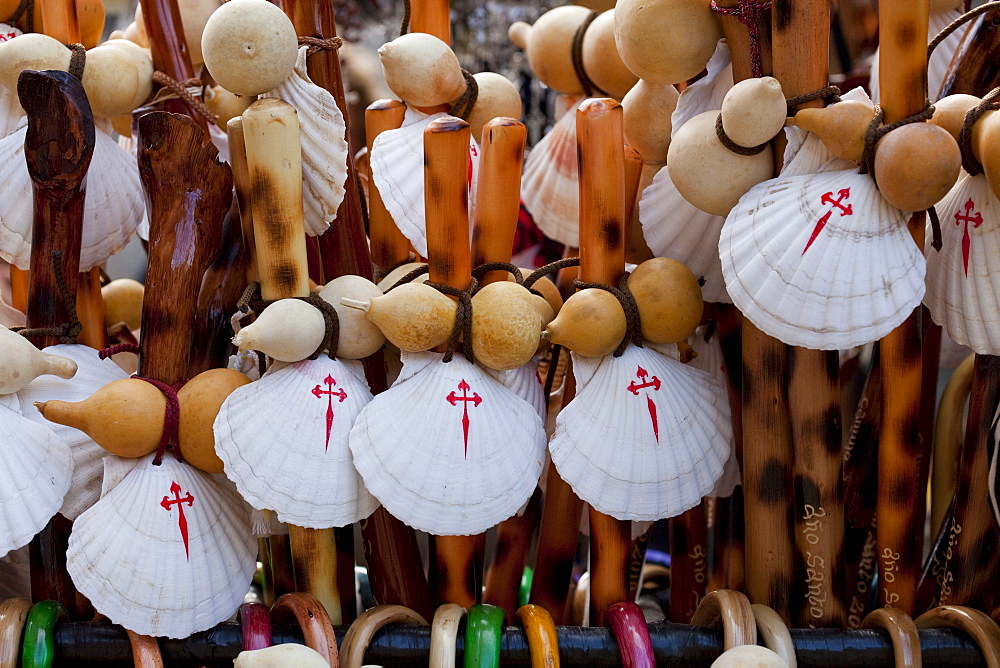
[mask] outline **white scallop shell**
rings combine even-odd
[[[110,126],[98,122],[93,156],[87,175],[80,266],[82,272],[102,264],[112,255],[120,251],[133,236],[145,210],[144,197],[135,158],[124,151],[110,135]],[[24,156],[25,126],[0,140],[0,257],[24,270],[29,269],[33,214],[32,186]]]
[[[210,475],[175,460],[168,452],[159,466],[153,465],[154,453],[138,460],[138,464],[98,502],[76,519],[69,541],[67,566],[76,588],[113,622],[142,635],[184,638],[229,619],[244,599],[256,568],[257,542],[251,531],[249,507],[235,493],[216,483]]]
[[[51,422],[45,419],[34,405],[36,401],[55,400],[77,402],[88,398],[103,386],[115,380],[123,379],[129,376],[110,359],[101,360],[96,350],[84,345],[70,345],[60,344],[46,348],[45,352],[71,359],[77,363],[77,371],[72,379],[63,379],[53,375],[40,376],[19,391],[17,395],[22,413],[27,419],[50,428],[69,446],[74,466],[71,486],[59,512],[72,521],[99,499],[104,471],[102,460],[108,453],[83,432],[75,428]]]
[[[723,464],[729,455],[732,432],[728,402],[723,386],[709,374],[689,367],[651,349],[629,346],[621,357],[588,358],[573,354],[573,369],[577,384],[577,395],[557,416],[555,433],[548,448],[559,475],[571,485],[578,496],[599,511],[619,519],[645,521],[675,516],[699,503],[702,497],[710,493],[723,471]]]
[[[576,97],[552,128],[530,151],[525,161],[521,182],[521,197],[524,207],[531,215],[536,225],[547,237],[567,246],[579,247],[579,188],[576,127],[576,110],[583,98]]]
[[[16,395],[0,395],[0,501],[0,557],[27,544],[48,522],[57,513],[70,486],[73,464],[67,445],[51,430],[32,422],[21,415]]]
[[[718,335],[714,333],[707,341],[704,337],[707,328],[701,325],[689,341],[697,355],[690,363],[690,367],[710,373],[724,389],[728,382],[724,359]],[[709,496],[720,498],[725,498],[731,496],[737,486],[741,484],[741,474],[736,455],[735,440],[735,435],[730,439],[731,451],[724,465],[723,472]]]
[[[5,302],[2,293],[0,293],[0,326],[8,328],[18,327],[26,325],[26,318],[25,314],[11,306]]]
[[[927,64],[928,95],[932,102],[941,98],[940,90],[948,71],[951,61],[963,39],[966,33],[965,29],[960,28],[947,37],[944,41],[937,46]],[[937,14],[930,15],[927,38],[928,43],[943,29],[963,13],[958,9],[953,9]],[[871,60],[869,88],[872,100],[876,102],[880,101],[879,60],[879,52],[877,48]]]
[[[306,233],[311,236],[321,235],[335,218],[339,207],[344,198],[349,148],[346,139],[346,124],[333,96],[329,91],[313,83],[307,73],[307,45],[299,48],[294,71],[280,86],[263,97],[277,97],[291,104],[298,113],[302,150],[303,198]]]
[[[432,121],[447,115],[442,112],[428,115],[408,107],[405,113],[403,125],[399,128],[380,133],[375,139],[370,156],[372,175],[383,202],[397,227],[410,242],[421,257],[427,257],[427,248],[424,195],[424,165],[423,132]],[[479,146],[475,139],[470,137],[468,180],[470,184],[469,205],[470,221],[474,219],[473,214],[479,166]]]
[[[15,130],[24,117],[24,112],[20,105],[16,92],[9,89],[6,86],[0,85],[0,138],[5,137]]]
[[[930,310],[934,322],[942,326],[949,337],[979,354],[988,355],[1000,354],[1000,302],[995,282],[1000,270],[1000,205],[984,175],[971,176],[965,171],[951,190],[936,206],[942,231],[942,248],[940,252],[933,250],[928,243],[928,253],[925,303]]]
[[[538,373],[538,366],[535,359],[526,364],[513,370],[501,371],[485,368],[484,370],[502,384],[520,397],[533,407],[544,422],[546,413],[543,382]]]
[[[235,483],[240,493],[254,508],[274,510],[282,522],[315,529],[342,526],[368,517],[379,505],[366,489],[352,462],[348,436],[358,414],[371,399],[360,362],[335,360],[322,353],[316,360],[305,360],[290,364],[273,364],[260,380],[237,389],[225,401],[214,424],[217,453],[223,462],[226,476]]]
[[[545,434],[541,419],[532,407],[477,366],[457,354],[450,363],[443,363],[440,353],[403,353],[403,369],[391,388],[377,396],[360,414],[349,438],[355,462],[368,487],[392,515],[416,529],[439,535],[467,535],[480,533],[516,513],[534,491],[544,462]]]
[[[723,280],[717,241],[725,218],[702,211],[685,200],[677,190],[666,169],[660,169],[649,186],[642,191],[639,202],[639,218],[647,245],[655,256],[672,258],[683,263],[697,276],[704,278],[702,293],[705,301],[731,303]],[[672,135],[688,120],[703,112],[720,108],[726,93],[733,85],[733,79],[730,52],[725,42],[721,40],[707,67],[707,75],[684,90],[681,94],[671,118]]]

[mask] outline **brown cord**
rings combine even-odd
[[[452,360],[460,340],[464,339],[463,354],[470,363],[475,364],[475,358],[472,348],[472,310],[471,297],[478,288],[478,279],[472,278],[468,288],[464,290],[441,284],[428,281],[426,284],[444,294],[458,298],[455,323],[447,348],[442,361],[447,363]]]
[[[586,72],[583,60],[583,43],[586,32],[590,25],[600,13],[592,10],[575,32],[571,47],[571,56],[574,70],[584,89],[585,94],[588,98],[593,96],[595,92],[600,94],[605,97],[611,97],[609,94],[596,85]]]
[[[321,312],[324,318],[325,332],[324,339],[317,348],[307,359],[316,360],[324,350],[328,351],[329,357],[333,358],[337,356],[339,344],[339,318],[334,306],[314,293],[306,297],[295,297],[295,299],[306,302]],[[269,300],[255,299],[260,287],[259,283],[253,282],[247,286],[237,303],[237,309],[246,314],[253,312],[259,313],[268,306],[280,300]]]
[[[757,0],[739,0],[739,6],[731,8],[723,8],[718,6],[716,0],[712,0],[710,5],[713,12],[723,15],[732,16],[741,22],[747,29],[750,41],[750,52],[753,78],[758,78],[762,76],[762,69],[760,53],[760,37],[755,14],[772,9],[771,1],[762,2]]]
[[[471,273],[474,278],[481,280],[486,273],[503,270],[511,274],[515,282],[521,285],[524,285],[524,277],[519,267],[511,263],[507,262],[494,261],[482,264],[473,269]]]
[[[83,327],[77,316],[74,297],[71,293],[66,282],[62,260],[64,254],[57,250],[52,252],[53,271],[59,298],[66,310],[68,321],[55,327],[33,328],[15,327],[10,330],[15,331],[25,338],[52,337],[57,337],[60,343],[67,344],[76,344]]]
[[[759,154],[767,148],[769,141],[766,141],[754,147],[746,147],[736,143],[729,138],[724,129],[721,111],[717,117],[715,128],[717,136],[720,141],[729,151],[742,156],[754,156]]]
[[[65,44],[65,46],[72,51],[72,55],[67,72],[74,76],[79,80],[82,80],[84,70],[86,61],[86,48],[80,43]]]
[[[34,0],[21,0],[21,1],[14,13],[8,20],[10,25],[14,25],[22,16],[26,16],[25,33],[34,33]]]
[[[533,271],[528,277],[524,279],[523,284],[526,288],[531,289],[534,284],[542,278],[566,268],[580,266],[580,257],[573,257],[571,258],[564,258],[547,264]]]
[[[218,117],[207,106],[204,102],[193,95],[186,89],[190,87],[202,86],[200,79],[194,78],[179,82],[162,71],[155,71],[152,76],[153,81],[166,88],[182,100],[194,111],[200,115],[208,122],[217,125]]]
[[[935,207],[931,206],[927,211],[930,219],[932,231],[932,248],[940,252],[943,246],[942,230],[941,229],[939,217]]]
[[[928,45],[927,55],[928,61],[937,46],[951,35],[956,30],[970,20],[984,13],[1000,7],[1000,2],[988,2],[963,14],[950,23],[935,36]]]
[[[425,274],[429,273],[429,265],[423,265],[412,270],[399,279],[399,280],[383,292],[386,294],[396,288],[413,281],[417,278]]]
[[[315,53],[321,50],[336,51],[342,47],[343,43],[343,39],[339,37],[323,38],[319,38],[311,36],[298,36],[298,42],[299,46],[308,45],[307,56],[311,56]]]
[[[1000,100],[997,99],[1000,94],[1000,86],[987,93],[978,105],[967,112],[959,136],[959,145],[962,157],[963,168],[972,176],[982,173],[982,164],[975,158],[972,148],[973,125],[988,111],[994,111],[1000,109]]]
[[[449,112],[450,115],[459,117],[463,120],[468,120],[478,98],[479,89],[477,81],[471,73],[464,69],[461,70],[466,82],[466,89],[460,98],[450,107]]]
[[[877,185],[874,168],[875,148],[878,141],[891,131],[912,123],[927,121],[933,114],[935,106],[928,104],[923,111],[887,125],[881,125],[885,115],[880,105],[875,105],[875,115],[870,124],[866,133],[864,149],[862,157],[860,173],[870,175]]]
[[[404,10],[400,32],[400,36],[407,34],[409,27],[410,20],[411,14],[411,7],[410,0],[403,0]]]
[[[804,94],[790,98],[786,102],[788,116],[794,116],[798,107],[809,102],[817,100],[826,100],[832,103],[840,102],[840,90],[836,85],[831,85],[824,88]]]
[[[641,320],[638,308],[634,298],[627,285],[627,279],[631,273],[625,272],[619,280],[617,287],[598,283],[589,283],[576,279],[573,284],[579,289],[595,288],[607,291],[614,295],[621,304],[626,316],[626,334],[613,354],[616,358],[621,356],[630,344],[642,348]]]

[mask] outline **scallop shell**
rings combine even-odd
[[[440,353],[403,353],[403,370],[391,388],[376,397],[360,414],[349,438],[357,467],[368,487],[390,513],[416,529],[440,535],[467,535],[480,533],[516,513],[534,491],[544,462],[545,434],[541,419],[532,407],[477,366],[456,355],[450,363],[443,363]]]
[[[177,461],[168,453],[159,466],[153,464],[154,454],[140,459],[135,467],[96,504],[79,516],[70,535],[67,557],[67,567],[77,589],[113,622],[142,635],[184,638],[229,619],[242,603],[256,568],[257,542],[251,531],[249,507],[233,492],[217,484],[210,475]]]
[[[570,247],[579,247],[579,189],[576,128],[576,108],[584,98],[576,96],[565,112],[551,129],[530,151],[524,165],[521,182],[521,194],[522,202],[541,231],[549,238]]]
[[[4,463],[0,467],[0,557],[27,544],[48,522],[57,513],[70,486],[73,464],[67,445],[50,429],[32,422],[21,415],[16,395],[0,396],[0,459]]]
[[[69,358],[77,363],[77,372],[72,379],[63,379],[53,375],[46,375],[38,377],[17,393],[21,411],[27,419],[50,428],[69,446],[74,467],[71,485],[59,513],[72,520],[99,500],[104,469],[102,459],[109,454],[81,430],[47,421],[33,404],[37,401],[57,400],[75,402],[86,399],[103,386],[115,380],[126,378],[127,374],[110,359],[101,360],[96,350],[83,345],[70,345],[61,344],[44,349],[49,353]]]
[[[21,122],[24,117],[24,112],[19,103],[17,93],[0,84],[0,138],[5,137],[14,131]]]
[[[690,367],[710,373],[724,389],[728,382],[723,354],[718,336],[713,334],[707,341],[704,337],[707,327],[701,326],[689,342],[697,355],[690,363]],[[730,440],[731,449],[730,454],[724,465],[723,472],[709,496],[720,498],[726,498],[732,495],[736,487],[741,484],[741,473],[736,454],[735,435]]]
[[[224,464],[226,476],[235,483],[240,493],[254,508],[274,510],[282,522],[315,529],[342,526],[368,517],[379,505],[366,489],[352,462],[348,441],[348,435],[357,415],[372,398],[359,363],[342,361],[323,354],[316,359],[287,364],[274,363],[260,380],[237,389],[225,401],[214,424],[217,452]]]
[[[122,250],[134,234],[144,214],[144,196],[135,158],[124,151],[110,135],[110,125],[98,124],[93,158],[87,174],[80,270],[85,271],[102,264],[112,255]],[[0,140],[0,257],[24,270],[29,269],[33,214],[32,185],[23,154],[26,126]]]
[[[651,349],[630,346],[621,357],[587,358],[573,354],[573,369],[577,383],[577,395],[556,417],[556,431],[548,448],[559,475],[571,485],[579,497],[601,512],[623,520],[646,521],[675,516],[699,503],[702,497],[710,493],[720,476],[729,453],[732,434],[728,402],[724,389],[711,375],[684,365]]]
[[[277,97],[291,104],[298,112],[302,150],[303,198],[306,233],[311,236],[321,235],[334,219],[345,194],[348,151],[345,121],[331,93],[312,82],[307,73],[307,45],[299,48],[293,73],[276,89],[263,97]]]
[[[641,194],[639,202],[639,218],[646,243],[655,256],[672,258],[685,264],[697,276],[704,278],[702,291],[705,301],[731,303],[723,280],[717,241],[725,218],[702,211],[685,200],[677,190],[666,169],[661,169]],[[673,134],[688,120],[706,111],[720,108],[726,93],[733,85],[733,79],[730,52],[725,42],[720,42],[707,67],[707,75],[684,90],[681,94],[671,118]]]
[[[927,89],[931,102],[940,99],[940,90],[948,71],[951,62],[966,33],[965,29],[959,29],[954,32],[936,47],[927,64],[927,77],[928,85]],[[962,14],[960,10],[954,9],[937,14],[930,15],[927,37],[928,43],[943,29]],[[872,100],[878,102],[880,98],[879,63],[879,52],[877,48],[871,60],[869,88]]]
[[[974,352],[966,346],[956,343],[946,332],[942,332],[941,347],[939,359],[939,368],[943,370],[946,369],[953,369],[959,365],[963,360]]]
[[[408,107],[405,113],[403,125],[399,128],[380,133],[375,139],[370,156],[372,175],[386,209],[401,232],[411,243],[418,254],[423,257],[427,257],[427,246],[424,201],[424,173],[423,132],[432,121],[448,114],[438,113],[428,115]],[[472,213],[474,209],[476,182],[479,168],[479,147],[474,137],[470,139],[469,181],[470,185],[469,206],[470,220],[474,219]]]
[[[526,364],[513,370],[499,371],[483,367],[485,371],[506,387],[512,391],[534,408],[543,422],[546,418],[546,412],[543,382],[539,375],[537,363],[533,360]]]
[[[994,282],[1000,271],[1000,203],[993,194],[985,175],[971,176],[965,172],[953,188],[935,207],[939,215],[942,232],[942,251],[928,250],[925,305],[930,309],[934,322],[942,326],[949,337],[981,355],[1000,355],[1000,302]]]
[[[5,302],[2,293],[0,293],[0,326],[8,328],[18,327],[26,325],[26,318],[25,314],[11,306]]]

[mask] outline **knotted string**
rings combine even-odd
[[[211,124],[218,125],[218,116],[212,112],[203,101],[192,94],[187,88],[192,87],[203,87],[201,79],[193,78],[179,82],[162,71],[155,71],[152,76],[153,81],[161,85],[186,103],[190,108]]]
[[[33,328],[15,327],[10,330],[15,331],[25,338],[50,337],[57,337],[60,343],[67,344],[76,344],[83,327],[78,318],[75,305],[75,300],[66,283],[63,264],[63,253],[57,250],[52,252],[53,271],[59,298],[67,314],[67,321],[57,326],[41,328]]]
[[[730,8],[719,7],[716,0],[711,0],[711,7],[712,11],[722,15],[732,16],[745,25],[748,31],[750,40],[750,51],[752,70],[752,76],[756,78],[762,76],[762,69],[760,53],[760,35],[756,20],[756,14],[771,9],[772,5],[771,1],[749,0],[739,0],[739,6]]]
[[[941,43],[956,30],[970,20],[982,14],[995,9],[1000,8],[1000,2],[988,2],[963,14],[950,23],[935,36],[928,45],[927,57],[928,61],[936,47]]]
[[[86,49],[81,43],[73,43],[64,45],[72,51],[72,55],[67,72],[74,76],[79,80],[82,80],[84,70],[86,61]]]
[[[994,111],[1000,109],[1000,86],[987,93],[979,104],[967,112],[959,136],[959,146],[961,151],[963,167],[970,175],[975,176],[983,172],[981,163],[975,158],[972,148],[973,125],[988,111]]]
[[[429,266],[425,264],[412,270],[399,279],[394,284],[384,291],[385,294],[398,287],[410,283],[423,275],[429,273]]]
[[[306,297],[295,297],[295,299],[306,302],[321,312],[324,319],[325,332],[323,340],[317,348],[307,359],[316,360],[324,350],[328,351],[329,357],[333,358],[337,355],[339,344],[339,318],[334,306],[317,295],[312,293]],[[260,283],[254,282],[249,284],[237,303],[237,308],[246,315],[253,311],[257,313],[279,300],[269,300],[255,299],[260,287]]]
[[[829,85],[827,87],[801,95],[795,96],[786,100],[787,112],[787,116],[794,116],[798,107],[809,102],[817,100],[824,100],[830,103],[835,103],[840,102],[840,89],[834,85]]]
[[[635,299],[627,286],[627,282],[630,272],[626,272],[620,278],[617,287],[598,283],[585,282],[578,279],[574,280],[574,285],[579,289],[595,288],[609,292],[617,298],[623,308],[626,319],[626,334],[613,354],[616,358],[622,356],[630,344],[643,348],[641,332],[641,319]]]
[[[877,185],[874,167],[875,155],[875,148],[878,141],[891,131],[912,123],[927,121],[933,114],[935,106],[928,104],[924,110],[915,114],[890,124],[882,125],[884,117],[884,112],[879,104],[874,106],[875,114],[866,132],[864,149],[862,156],[860,173],[870,175]]]
[[[525,284],[521,269],[514,264],[506,262],[495,261],[482,264],[473,269],[471,273],[474,278],[481,280],[484,275],[493,271],[505,271],[512,275],[514,281],[521,285]]]
[[[22,16],[26,16],[25,29],[25,33],[34,33],[34,0],[21,0],[21,1],[14,13],[8,20],[9,25],[14,25]]]
[[[571,47],[571,57],[575,73],[583,86],[586,97],[593,97],[595,92],[600,94],[605,97],[611,97],[608,93],[601,89],[590,77],[586,71],[583,60],[583,43],[586,32],[590,25],[600,13],[592,10],[577,29],[574,35]]]
[[[449,112],[450,115],[459,117],[463,120],[467,120],[478,98],[479,90],[477,81],[472,74],[463,68],[462,73],[466,83],[466,89],[460,98],[450,107]]]
[[[298,36],[298,42],[299,46],[308,45],[307,56],[311,56],[315,53],[321,50],[336,51],[343,45],[343,39],[339,37],[323,38],[319,38],[311,36]]]

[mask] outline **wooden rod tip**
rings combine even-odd
[[[371,103],[366,109],[366,111],[384,111],[393,110],[401,108],[405,108],[406,105],[401,101],[394,99],[380,99]]]
[[[594,118],[600,117],[606,114],[616,112],[621,113],[621,104],[617,101],[611,98],[589,98],[579,105],[577,112],[578,117],[582,115]]]
[[[432,121],[424,131],[425,134],[433,134],[463,131],[470,132],[470,124],[458,117],[445,115]]]

